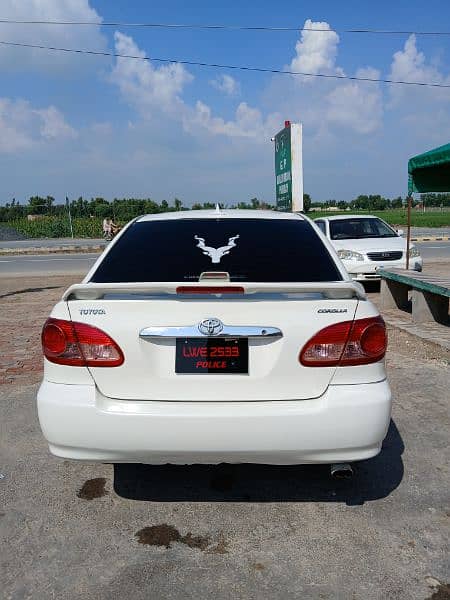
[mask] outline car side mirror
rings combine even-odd
[[[404,234],[404,230],[400,229],[398,229],[397,231],[396,229],[398,236],[403,236]]]

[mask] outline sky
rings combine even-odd
[[[118,58],[70,54],[0,45],[0,204],[16,199],[25,203],[30,195],[54,196],[59,203],[66,197],[149,197],[157,201],[179,197],[187,207],[194,202],[237,203],[255,197],[273,204],[275,200],[274,149],[270,138],[282,128],[285,120],[303,123],[304,187],[314,201],[350,200],[360,194],[405,195],[407,188],[407,158],[450,141],[450,88],[421,87],[252,72]],[[166,0],[162,2],[143,0],[1,0],[0,19],[18,20],[208,24],[281,27],[293,27],[295,31],[245,31],[91,26],[0,24],[0,40],[168,59],[291,70],[317,74],[342,75],[450,84],[450,36],[388,35],[345,33],[343,29],[367,28],[409,31],[450,31],[450,2],[443,0],[422,0],[370,2],[286,0],[282,3],[264,0],[215,2],[208,0]],[[319,32],[298,31],[303,27],[315,27]]]

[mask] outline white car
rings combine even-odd
[[[338,215],[340,216],[321,217],[314,221],[331,242],[352,278],[360,281],[379,280],[378,270],[384,268],[406,268],[406,260],[407,244],[405,239],[401,236],[403,232],[401,230],[397,232],[386,223],[378,217],[367,215]],[[409,256],[409,269],[418,271],[422,271],[422,259],[417,246],[411,245]]]
[[[384,322],[359,283],[352,281],[333,249],[312,221],[302,215],[250,210],[180,212],[142,216],[129,223],[101,255],[82,283],[69,287],[43,327],[44,377],[38,393],[38,418],[52,454],[62,458],[102,462],[173,463],[349,463],[378,455],[390,421],[391,395],[385,371],[386,332]]]

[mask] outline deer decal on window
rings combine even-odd
[[[197,246],[202,250],[203,254],[209,256],[211,259],[212,263],[220,263],[221,258],[226,255],[229,254],[231,249],[236,246],[235,240],[239,239],[239,234],[228,239],[228,245],[217,248],[206,246],[205,239],[195,235],[194,238],[198,241]]]

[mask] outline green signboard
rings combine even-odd
[[[303,210],[303,186],[302,163],[302,131],[301,124],[289,123],[286,127],[277,134],[274,139],[275,145],[275,164],[276,186],[276,205],[278,210],[283,211],[299,211]]]
[[[286,211],[291,210],[292,204],[292,185],[291,174],[292,170],[291,159],[291,130],[290,125],[279,132],[275,137],[275,163],[276,185],[276,203],[278,210],[282,210]]]

